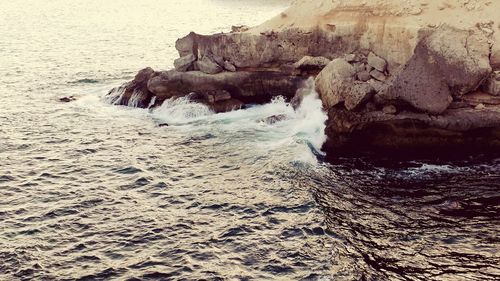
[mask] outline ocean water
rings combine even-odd
[[[9,0],[1,3],[0,15],[0,280],[404,280],[500,280],[500,160],[494,157],[476,157],[453,162],[442,160],[396,161],[388,159],[339,159],[333,163],[325,163],[322,151],[325,114],[313,89],[296,111],[280,97],[267,104],[222,114],[214,114],[205,107],[181,99],[167,102],[153,110],[110,105],[104,98],[109,89],[131,79],[140,68],[150,66],[158,70],[171,68],[177,53],[174,47],[175,40],[191,31],[206,34],[229,31],[232,25],[255,25],[285,9],[289,1],[186,0],[182,1],[164,0]],[[288,119],[272,124],[262,120],[276,114],[286,115]],[[57,97],[74,95],[77,101],[61,104]],[[312,87],[306,80],[303,87]],[[165,122],[171,126],[158,127]]]

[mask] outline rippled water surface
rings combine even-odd
[[[439,161],[402,162],[361,159],[342,159],[332,164],[322,163],[323,123],[326,117],[313,91],[296,112],[282,99],[246,110],[215,115],[202,106],[178,100],[151,111],[108,105],[103,98],[109,89],[131,78],[141,68],[169,69],[177,55],[174,46],[175,40],[192,30],[206,34],[230,30],[230,25],[254,25],[282,11],[288,1],[180,0],[74,0],[11,0],[2,2],[0,13],[0,182],[0,280],[176,280],[180,279],[243,280],[275,279],[296,280],[498,280],[500,276],[500,160],[485,158],[451,162]],[[264,123],[263,118],[283,113],[288,119],[274,124]],[[74,94],[78,101],[59,104],[57,97]],[[166,121],[172,126],[158,127]]]

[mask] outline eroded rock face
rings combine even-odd
[[[353,155],[391,152],[391,157],[402,156],[423,156],[436,155],[433,153],[445,154],[449,152],[456,155],[457,151],[465,152],[488,152],[500,148],[500,109],[485,108],[480,110],[474,109],[462,109],[448,110],[435,118],[425,114],[406,112],[395,114],[385,114],[379,111],[364,113],[342,110],[330,110],[328,125],[325,131],[329,137],[323,148],[330,152],[330,156],[341,155]]]
[[[139,107],[147,107],[153,95],[149,90],[147,85],[149,80],[157,74],[152,68],[149,67],[144,69],[140,70],[133,80],[119,87],[112,89],[108,94],[108,96],[117,93],[121,93],[120,97],[116,96],[116,99],[112,103],[119,105],[128,105],[132,97],[136,98],[135,104]]]

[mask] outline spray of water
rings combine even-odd
[[[252,106],[246,109],[216,114],[206,105],[191,101],[188,97],[174,98],[164,101],[160,107],[143,110],[159,123],[168,123],[171,129],[183,129],[185,134],[204,132],[213,134],[230,142],[241,142],[241,146],[252,145],[263,154],[272,151],[279,151],[287,153],[296,153],[299,161],[308,162],[316,162],[316,156],[323,155],[321,148],[326,138],[324,132],[327,116],[322,108],[322,103],[315,90],[314,81],[312,78],[304,82],[303,87],[297,91],[293,106],[282,97],[278,96],[268,104]],[[120,104],[122,92],[117,90],[106,98],[110,104]],[[133,94],[128,102],[129,106],[137,106],[140,101],[141,96],[139,92]],[[149,107],[154,106],[155,100],[151,100]]]

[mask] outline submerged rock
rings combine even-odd
[[[61,102],[71,102],[76,100],[76,98],[75,97],[71,95],[72,96],[68,96],[60,97],[59,100]]]
[[[273,115],[268,117],[261,120],[263,122],[271,125],[284,120],[288,119],[287,115],[283,114],[279,114],[281,115]]]

